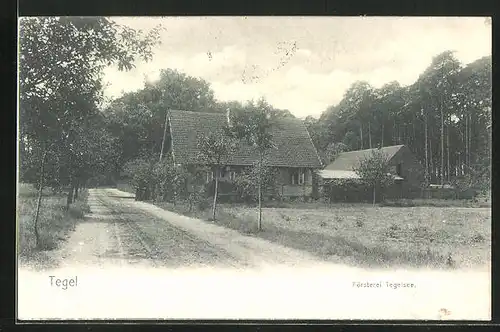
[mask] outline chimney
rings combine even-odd
[[[230,108],[227,108],[226,111],[227,122],[228,126],[231,126],[231,121],[230,117],[231,113],[230,112]]]

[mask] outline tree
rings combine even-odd
[[[266,156],[270,149],[274,147],[272,140],[271,128],[276,124],[274,115],[270,106],[263,98],[256,102],[258,103],[250,102],[245,111],[232,112],[231,126],[229,128],[229,134],[238,139],[243,139],[248,144],[254,148],[258,157],[258,169],[263,170],[265,166]],[[260,171],[257,178],[258,194],[258,223],[257,228],[260,232],[262,228],[262,203],[263,175]]]
[[[147,200],[151,198],[152,191],[152,187],[156,181],[155,177],[154,168],[155,164],[151,159],[146,156],[132,160],[128,162],[124,165],[124,170],[127,175],[130,176],[132,184],[136,190],[136,200],[142,201]]]
[[[455,124],[457,125],[458,139],[463,142],[465,150],[463,159],[465,171],[469,173],[476,173],[482,169],[488,169],[488,177],[491,164],[491,145],[492,139],[491,135],[492,117],[492,64],[491,57],[484,57],[471,63],[462,69],[459,75],[459,91],[456,96],[457,102],[457,116],[460,120]],[[489,178],[485,176],[484,181],[490,182]]]
[[[60,160],[65,160],[66,167],[64,176],[67,177],[67,181],[70,185],[70,191],[68,197],[68,204],[71,204],[73,200],[78,198],[79,189],[85,184],[87,180],[100,174],[108,176],[112,173],[114,165],[114,160],[118,157],[117,144],[116,139],[110,135],[104,126],[102,115],[98,113],[82,122],[74,130],[75,135],[71,136],[71,140],[68,140],[62,150],[70,153],[64,156],[60,156]]]
[[[105,67],[112,64],[117,64],[120,70],[132,69],[134,61],[140,58],[148,61],[152,55],[151,48],[158,40],[158,29],[154,29],[150,34],[146,35],[102,17],[31,17],[21,19],[19,30],[19,101],[20,117],[19,140],[23,142],[20,152],[20,159],[24,158],[27,151],[32,151],[40,147],[44,150],[40,153],[46,157],[50,154],[68,157],[57,160],[69,163],[60,167],[46,167],[45,163],[40,164],[39,196],[44,184],[47,171],[66,169],[66,173],[71,173],[82,150],[75,151],[71,145],[77,135],[81,134],[78,129],[83,121],[97,111],[102,99],[102,72]],[[68,194],[68,203],[74,193],[74,183],[56,182],[71,185]],[[34,159],[28,157],[21,165],[30,168],[29,162]],[[55,178],[59,174],[52,174],[48,177]],[[74,177],[68,176],[68,180],[73,181]]]
[[[141,153],[145,151],[159,155],[163,144],[168,147],[169,136],[164,139],[166,116],[169,109],[199,112],[226,112],[225,107],[237,107],[240,103],[223,103],[219,105],[214,98],[214,93],[209,84],[205,80],[187,75],[176,70],[160,70],[160,78],[153,82],[145,82],[144,87],[138,91],[127,93],[113,101],[105,110],[109,123],[109,128],[121,143],[120,165],[135,158]]]
[[[234,182],[239,195],[244,201],[258,202],[259,198],[259,178],[261,183],[261,189],[263,193],[270,197],[279,197],[280,195],[278,184],[279,173],[277,169],[273,167],[259,165],[259,163],[254,163],[252,166],[245,169],[237,176]]]
[[[444,184],[446,178],[445,171],[445,119],[449,119],[455,108],[453,96],[457,91],[458,87],[458,74],[461,69],[461,64],[454,56],[453,51],[446,51],[434,57],[431,64],[421,76],[419,80],[421,85],[423,84],[426,90],[428,99],[427,104],[430,104],[433,109],[438,111],[440,115],[440,164],[440,170],[439,174],[440,183]],[[449,150],[449,143],[446,148]],[[450,125],[448,122],[448,130]]]
[[[215,174],[215,181],[213,202],[212,215],[212,221],[216,221],[216,212],[219,184],[219,179],[222,168],[226,166],[229,158],[236,147],[236,141],[228,133],[228,129],[223,129],[207,134],[199,134],[197,145],[200,152],[200,158],[201,162],[212,167]]]
[[[187,199],[189,195],[188,188],[188,179],[194,177],[185,166],[174,164],[172,157],[170,154],[165,158],[153,164],[153,170],[154,182],[151,186],[152,188],[156,187],[159,189],[157,192],[162,200],[167,200],[171,202],[175,205],[178,199]]]
[[[383,151],[376,149],[374,149],[369,156],[367,156],[361,159],[358,166],[354,170],[358,175],[364,184],[372,188],[373,196],[373,205],[375,205],[376,199],[376,191],[387,187],[392,184],[394,177],[389,172],[388,156]]]
[[[401,93],[401,87],[398,82],[391,82],[374,91],[374,96],[372,108],[372,115],[376,124],[375,128],[380,128],[380,131],[375,132],[375,141],[379,142],[378,144],[382,147],[389,142],[395,137],[394,132],[392,137],[387,135],[391,128],[391,117],[393,118],[398,117],[404,106],[405,102]],[[392,127],[393,131],[396,128]]]
[[[107,18],[51,17],[37,17],[35,18],[22,18],[20,22],[20,71],[19,75],[20,103],[20,127],[21,137],[31,140],[54,140],[58,143],[72,134],[72,130],[85,118],[96,111],[102,100],[102,72],[105,67],[116,63],[121,70],[132,69],[134,61],[140,58],[147,61],[152,57],[151,48],[156,42],[158,37],[158,28],[146,36],[125,26],[118,25]]]
[[[326,149],[325,161],[327,165],[328,164],[331,163],[339,154],[345,152],[349,149],[347,145],[343,143],[342,142],[338,143],[333,142],[328,145]]]
[[[206,203],[207,189],[208,189],[205,183],[206,179],[206,173],[209,171],[203,167],[194,167],[192,168],[186,168],[188,178],[187,195],[187,200],[189,208],[189,212],[192,212],[193,208],[196,204],[201,211],[207,208]]]
[[[391,82],[378,89],[373,89],[370,97],[369,85],[358,82],[352,85],[338,104],[329,106],[316,122],[313,118],[308,120],[308,129],[320,155],[325,157],[328,145],[342,142],[348,146],[350,151],[366,147],[366,140],[373,147],[377,145],[383,146],[401,144],[406,144],[418,159],[425,161],[424,167],[426,183],[436,183],[453,182],[454,178],[475,174],[482,174],[481,170],[490,168],[491,162],[491,81],[491,56],[483,57],[463,67],[450,50],[437,55],[413,85],[402,87],[396,82]],[[487,176],[480,178],[488,182]]]

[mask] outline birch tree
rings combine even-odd
[[[245,140],[247,144],[253,147],[256,153],[258,169],[263,169],[266,165],[266,158],[268,153],[274,146],[272,139],[271,129],[275,123],[275,118],[271,107],[264,99],[260,99],[257,103],[250,102],[245,111],[236,112],[232,116],[230,131],[231,135],[236,138]],[[258,221],[257,228],[260,232],[262,228],[262,209],[263,175],[260,171],[257,178],[258,196]]]
[[[229,135],[227,129],[222,129],[208,134],[201,134],[198,138],[197,146],[200,153],[199,158],[202,163],[210,166],[213,170],[215,174],[215,181],[213,197],[212,216],[212,221],[216,221],[216,211],[218,196],[219,184],[219,180],[222,169],[226,166],[229,158],[235,149],[236,145],[235,139]]]

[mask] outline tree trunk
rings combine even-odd
[[[469,143],[468,141],[467,145],[468,144],[467,148],[468,154],[467,162],[467,166],[470,168],[473,162],[472,157],[471,148],[472,150],[472,117],[469,113],[469,119],[468,123],[469,131],[467,135]]]
[[[430,181],[431,183],[434,182],[435,178],[435,172],[434,167],[435,169],[434,157],[432,147],[432,140],[433,139],[429,138],[429,163],[430,177]]]
[[[392,144],[395,145],[398,143],[397,140],[398,135],[397,131],[396,120],[394,116],[393,120],[393,124],[392,137]]]
[[[429,164],[428,145],[428,132],[427,115],[424,115],[424,126],[425,146],[424,145],[425,152],[425,170],[424,168],[425,175],[425,179],[427,185],[429,182]]]
[[[258,231],[260,231],[262,227],[262,199],[261,182],[260,175],[259,175],[258,194],[258,223],[257,227]]]
[[[38,224],[39,216],[41,205],[43,193],[44,181],[44,171],[45,163],[47,152],[47,150],[45,150],[42,156],[42,158],[40,168],[40,175],[39,182],[38,195],[35,216],[34,223],[35,243],[35,247],[38,247],[40,243],[40,239],[39,235]]]
[[[68,192],[66,205],[66,209],[69,210],[70,204],[74,203],[73,202],[73,196],[75,188],[74,181],[73,179],[70,179],[70,187]]]
[[[381,142],[381,147],[384,147],[384,129],[385,125],[384,127],[384,122],[382,122],[382,127]]]
[[[78,198],[80,184],[78,180],[77,180],[75,184],[74,198],[75,202]]]
[[[369,142],[369,148],[372,149],[372,145],[371,132],[371,125],[369,121],[368,126]]]
[[[463,165],[462,165],[464,172],[463,176],[467,170],[467,166],[468,152],[468,119],[466,115],[464,117],[463,115],[463,120],[465,120],[465,126],[464,135],[462,135],[463,139],[463,143],[465,151],[464,158],[463,156],[462,161]]]
[[[448,119],[449,121],[447,127],[447,138],[446,136],[447,144],[446,142],[447,148],[447,181],[449,184],[450,180],[450,140],[450,129],[451,119],[449,115]]]
[[[440,173],[440,184],[443,185],[444,183],[444,114],[442,100],[441,101],[441,107],[440,111],[441,117],[441,154]]]
[[[417,145],[415,144],[414,144],[416,137],[416,131],[415,126],[416,118],[415,121],[412,121],[413,136],[411,137],[411,141],[412,145]],[[413,148],[416,149],[416,147]]]
[[[373,189],[373,206],[375,206],[376,200],[376,187],[374,184]]]
[[[360,123],[360,148],[362,151],[363,147],[363,136],[362,123]]]
[[[213,205],[212,216],[212,221],[215,222],[216,218],[216,208],[218,192],[219,174],[219,170],[217,167],[215,174],[215,178],[214,195]]]
[[[257,228],[259,232],[262,228],[262,161],[263,157],[261,152],[259,163],[259,167],[258,186],[258,223]]]

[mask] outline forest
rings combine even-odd
[[[189,76],[176,70],[158,68],[161,77],[155,82],[145,82],[143,88],[109,101],[104,100],[103,68],[115,64],[122,70],[130,70],[137,61],[148,61],[153,57],[152,49],[159,41],[159,29],[154,29],[148,34],[119,25],[106,18],[63,18],[45,17],[24,19],[20,25],[19,120],[19,182],[35,184],[38,188],[49,187],[58,190],[68,189],[68,205],[83,185],[114,184],[126,166],[138,161],[157,160],[162,148],[166,111],[172,109],[206,112],[225,112],[229,108],[233,110],[263,109],[277,116],[294,117],[290,111],[275,108],[263,99],[242,103],[237,101],[223,102],[217,100],[209,82],[199,78]],[[451,50],[436,55],[428,67],[411,86],[402,86],[397,82],[391,82],[377,89],[364,82],[355,82],[345,93],[340,102],[327,108],[318,119],[307,117],[305,121],[312,139],[326,165],[339,152],[405,143],[424,165],[427,183],[443,184],[461,181],[462,185],[489,188],[490,183],[492,106],[491,87],[491,55],[468,64],[460,63]]]
[[[491,92],[491,56],[481,58],[469,64],[463,64],[458,61],[451,50],[435,56],[427,68],[412,85],[402,86],[397,82],[390,82],[378,89],[371,87],[367,82],[356,82],[348,90],[340,102],[327,108],[318,120],[308,116],[306,122],[314,142],[327,163],[339,152],[403,144],[407,145],[422,163],[428,184],[451,184],[460,179],[471,185],[489,187],[491,155],[491,135],[492,115]]]

